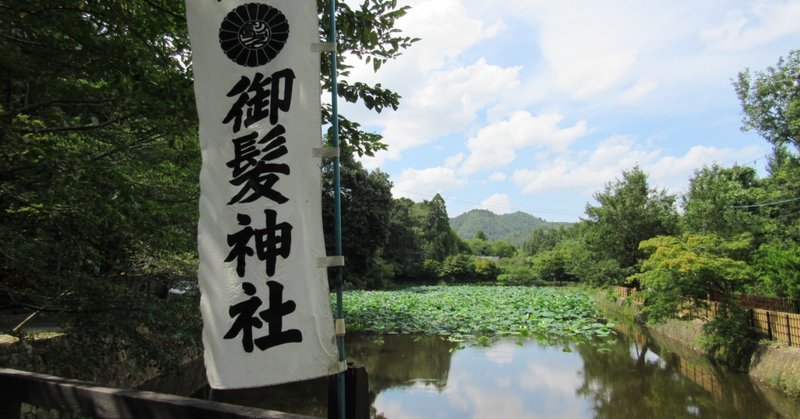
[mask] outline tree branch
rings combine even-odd
[[[174,13],[156,4],[149,0],[143,0],[152,7],[178,20],[182,21],[186,18],[184,16]]]
[[[68,132],[89,131],[105,127],[128,119],[130,116],[121,117],[113,119],[97,124],[64,127],[58,128],[46,128],[34,130],[18,129],[12,129],[13,131],[25,134],[36,134],[51,133]]]
[[[28,105],[20,108],[12,109],[6,112],[0,113],[0,117],[11,116],[15,114],[24,113],[40,108],[55,105],[80,105],[99,106],[102,104],[113,102],[110,99],[93,101],[85,100],[54,99],[47,101]]]
[[[14,42],[26,45],[31,46],[42,48],[46,47],[45,46],[44,44],[41,44],[30,41],[12,37],[6,35],[0,34],[0,38],[1,38]]]

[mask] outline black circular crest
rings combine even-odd
[[[240,65],[250,67],[256,67],[266,64],[277,56],[287,41],[289,34],[289,24],[283,13],[279,10],[266,4],[248,3],[235,8],[228,14],[221,24],[219,32],[220,46],[228,58]]]

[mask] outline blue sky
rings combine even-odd
[[[621,176],[622,171],[638,165],[649,174],[651,186],[682,194],[695,170],[714,163],[751,165],[762,172],[771,146],[754,133],[741,132],[741,109],[731,81],[744,69],[763,70],[793,49],[800,49],[800,1],[676,0],[555,1],[517,0],[399,0],[413,7],[397,24],[407,35],[423,39],[377,73],[351,58],[351,79],[379,83],[402,94],[400,110],[374,114],[353,105],[341,104],[341,113],[383,136],[390,150],[362,160],[366,168],[386,171],[394,184],[393,195],[420,201],[439,193],[444,197],[451,218],[473,208],[486,208],[498,214],[521,211],[552,221],[578,221],[594,193]]]

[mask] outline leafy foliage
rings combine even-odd
[[[780,58],[776,66],[754,73],[748,69],[740,72],[734,85],[744,113],[743,129],[754,129],[768,141],[776,146],[791,144],[800,152],[800,50],[793,50],[785,57]]]
[[[528,255],[534,255],[542,251],[553,250],[560,242],[569,238],[575,234],[575,224],[571,226],[561,226],[557,228],[540,228],[533,230],[529,236],[522,245],[521,250]]]
[[[356,81],[347,80],[351,66],[347,63],[347,56],[351,55],[367,63],[372,63],[374,71],[378,71],[382,64],[397,57],[419,39],[402,35],[400,30],[395,27],[396,21],[407,13],[409,6],[397,7],[397,0],[364,0],[358,8],[352,8],[345,2],[335,2],[337,41],[337,90],[340,97],[349,102],[356,103],[360,101],[366,108],[380,113],[383,109],[390,108],[394,110],[398,109],[400,97],[397,93],[383,87],[378,83],[374,85]],[[371,156],[377,151],[386,149],[386,144],[382,142],[380,135],[364,131],[359,124],[340,114],[339,119],[340,136],[345,152]],[[330,31],[330,2],[323,0],[318,0],[317,5],[320,16],[320,39],[326,39]],[[332,85],[330,76],[332,65],[329,54],[323,54],[322,59],[322,82],[323,88],[330,90]],[[329,105],[322,109],[322,124],[331,124],[332,110]],[[333,139],[331,126],[327,134],[329,140]]]
[[[700,233],[713,233],[728,237],[747,232],[758,231],[763,220],[756,211],[737,208],[763,201],[764,192],[754,169],[749,167],[736,166],[729,168],[725,168],[715,165],[697,170],[690,182],[689,190],[683,199],[684,215],[682,219],[685,230]]]
[[[457,254],[459,251],[460,240],[450,226],[445,201],[438,192],[430,201],[423,201],[422,206],[425,212],[425,216],[422,227],[422,235],[424,239],[424,243],[423,248],[427,257],[437,260],[443,260],[448,256]]]
[[[513,257],[517,251],[516,247],[512,244],[500,241],[490,241],[475,238],[475,239],[466,241],[467,244],[472,255],[481,256],[495,256],[505,258]]]
[[[745,311],[735,303],[729,300],[724,300],[718,308],[717,315],[703,326],[704,335],[700,338],[702,347],[707,351],[711,358],[736,370],[746,371],[752,354],[756,348],[757,338],[755,331],[749,325],[749,319]]]
[[[568,265],[564,254],[557,250],[546,251],[541,252],[531,258],[532,265],[538,279],[542,281],[556,282],[567,281],[577,281],[576,276],[569,272]]]
[[[103,293],[120,293],[130,285],[130,278],[145,275],[161,276],[166,283],[180,278],[185,271],[174,268],[173,261],[193,253],[198,192],[199,150],[195,136],[196,119],[190,73],[180,64],[189,54],[182,3],[161,1],[56,2],[39,0],[2,5],[0,13],[4,41],[0,55],[4,92],[0,112],[0,180],[0,234],[7,239],[0,243],[0,271],[3,302],[12,307],[20,306],[78,314],[111,304]]]
[[[704,338],[702,344],[712,357],[732,367],[744,369],[755,345],[756,339],[743,310],[735,302],[736,297],[744,290],[746,283],[751,277],[751,269],[741,258],[750,247],[751,238],[747,233],[728,240],[713,234],[703,235],[685,234],[680,237],[662,236],[643,241],[640,247],[651,255],[642,265],[642,272],[633,276],[643,285],[647,305],[642,309],[650,315],[653,322],[676,316],[689,306],[701,308],[708,295],[712,293],[723,296],[716,316],[704,325]]]
[[[389,228],[392,199],[391,194],[391,183],[386,174],[377,170],[371,172],[364,169],[362,165],[346,154],[341,160],[340,172],[341,184],[342,246],[346,251],[347,261],[345,268],[347,281],[352,285],[359,288],[367,287],[371,288],[382,287],[384,282],[381,254],[389,236]],[[323,167],[323,221],[325,228],[325,240],[329,247],[334,245],[333,165],[332,161],[327,161]],[[330,247],[328,254],[334,254],[334,249]]]
[[[588,217],[585,234],[585,240],[598,259],[612,261],[610,265],[618,265],[617,273],[610,272],[613,276],[597,279],[603,283],[612,283],[634,272],[637,264],[645,256],[639,248],[639,243],[643,240],[660,235],[677,233],[678,217],[674,206],[675,197],[662,190],[651,189],[648,185],[647,176],[638,166],[628,171],[623,172],[622,179],[606,185],[604,191],[594,194],[599,206],[587,206],[586,213]]]
[[[131,291],[152,286],[165,292],[168,286],[195,279],[200,152],[197,137],[197,121],[192,84],[192,65],[183,1],[161,0],[33,0],[0,3],[0,82],[3,90],[0,96],[0,237],[0,309],[20,309],[56,312],[74,327],[73,334],[89,343],[109,335],[120,341],[141,343],[153,359],[168,352],[152,338],[162,337],[170,349],[181,346],[172,339],[176,322],[189,316],[198,321],[196,301],[183,305]],[[366,0],[357,10],[337,1],[339,57],[351,56],[372,61],[376,69],[416,42],[393,27],[407,9],[387,0]],[[368,240],[351,239],[349,243],[356,255],[350,266],[362,285],[380,286],[382,276],[394,276],[392,267],[379,258],[387,237],[388,219],[351,205],[346,209],[352,222]],[[400,96],[386,88],[343,77],[338,86],[342,99],[358,102],[375,111],[398,107]],[[354,195],[387,212],[390,198],[388,177],[380,172],[362,173],[354,163],[349,181]],[[370,154],[385,147],[378,135],[364,132],[356,122],[342,119],[344,153]],[[331,88],[330,59],[322,59],[323,87]],[[178,328],[199,341],[195,324],[185,321]],[[323,18],[319,36],[325,39],[327,21]],[[327,15],[326,1],[319,1],[320,15]],[[323,120],[330,121],[330,109],[321,109]],[[347,64],[338,67],[340,76],[347,77]]]
[[[800,244],[796,241],[776,239],[761,245],[754,254],[753,267],[760,281],[754,286],[755,292],[784,297],[794,300],[800,300]]]
[[[644,310],[657,320],[676,316],[684,304],[706,299],[710,293],[717,293],[732,298],[744,289],[744,284],[752,277],[748,264],[741,259],[750,245],[751,237],[745,233],[734,240],[726,240],[716,235],[683,234],[682,236],[660,236],[641,242],[641,248],[650,255],[642,264],[641,272],[632,276],[643,286],[647,304]]]

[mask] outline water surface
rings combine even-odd
[[[728,373],[712,366],[705,358],[658,345],[644,332],[630,329],[628,335],[620,334],[614,338],[581,343],[545,344],[532,339],[523,340],[504,338],[493,341],[487,346],[463,346],[436,336],[375,335],[349,335],[347,339],[348,360],[367,367],[373,417],[396,419],[423,418],[728,418],[766,418],[799,417],[800,406],[797,402],[755,385],[747,375]],[[325,379],[303,383],[242,391],[228,391],[218,395],[222,401],[318,416],[326,416],[327,386]]]

